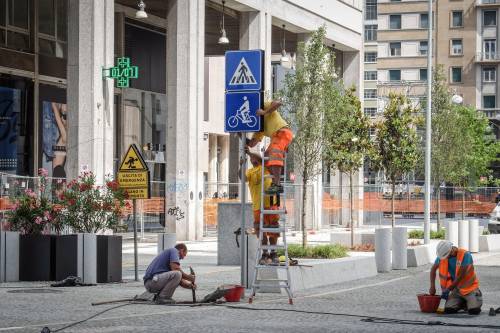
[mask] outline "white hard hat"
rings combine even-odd
[[[447,258],[450,253],[452,249],[453,243],[450,241],[443,240],[438,243],[436,250],[436,254],[440,259],[444,259]]]

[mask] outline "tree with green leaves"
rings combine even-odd
[[[370,139],[370,122],[361,109],[361,103],[359,99],[355,94],[355,87],[347,89],[341,96],[335,96],[328,101],[336,103],[327,110],[324,120],[324,135],[326,143],[324,153],[324,160],[328,165],[349,176],[350,192],[350,218],[351,240],[351,247],[354,247],[354,214],[353,176],[363,165],[364,157],[372,155],[373,149],[373,145]]]
[[[457,159],[452,171],[446,179],[458,186],[463,190],[462,199],[462,218],[465,218],[465,196],[469,187],[477,185],[481,176],[487,176],[492,172],[489,168],[492,162],[496,160],[500,150],[500,143],[496,141],[494,135],[491,134],[491,130],[488,124],[488,120],[483,113],[478,112],[474,107],[468,106],[458,105],[454,108],[460,120],[455,124],[462,135],[458,147],[461,156]]]
[[[441,207],[440,203],[441,189],[441,184],[449,180],[449,176],[453,173],[457,164],[462,159],[463,153],[462,149],[464,137],[462,134],[462,129],[459,123],[461,120],[460,115],[456,110],[458,106],[452,103],[452,95],[447,86],[446,79],[442,65],[438,65],[433,74],[432,91],[432,138],[431,143],[432,147],[431,152],[431,179],[434,190],[436,194],[437,214],[437,227],[439,231],[441,226],[440,219]]]
[[[416,131],[417,126],[420,122],[416,114],[418,110],[411,103],[407,97],[401,94],[390,93],[387,105],[384,110],[382,120],[376,126],[376,146],[377,154],[376,161],[391,184],[391,215],[392,227],[394,227],[395,221],[394,209],[395,191],[396,182],[402,178],[407,173],[413,170],[417,163],[419,156],[419,138]]]
[[[336,76],[334,66],[334,57],[323,43],[326,35],[325,27],[321,27],[313,33],[311,39],[307,44],[299,43],[299,59],[296,73],[286,75],[284,87],[279,94],[282,98],[285,109],[289,111],[289,120],[295,135],[294,140],[291,145],[294,156],[294,166],[301,176],[302,180],[302,210],[300,220],[303,237],[303,246],[307,246],[307,234],[305,225],[307,185],[309,181],[320,174],[325,140],[323,134],[323,118],[330,104],[329,99],[336,95],[331,90],[335,88],[334,83]]]

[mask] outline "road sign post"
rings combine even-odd
[[[263,107],[264,50],[246,50],[244,51],[227,51],[225,55],[225,85],[226,89],[225,100],[225,132],[240,133],[240,159],[242,163],[240,179],[241,179],[240,193],[241,201],[241,258],[240,262],[241,268],[241,285],[245,286],[249,289],[248,272],[247,268],[248,262],[247,258],[248,250],[248,245],[246,241],[245,205],[246,203],[246,181],[245,177],[246,167],[246,156],[245,152],[246,140],[245,132],[258,132],[262,130],[263,126],[263,117],[256,115],[258,109]]]
[[[137,199],[150,199],[150,181],[149,170],[139,150],[135,144],[131,144],[120,165],[118,176],[118,182],[121,188],[126,190],[129,199],[132,199],[133,203],[133,220],[134,242],[134,259],[135,281],[138,281],[138,260],[137,237]],[[140,230],[144,230],[142,226]]]

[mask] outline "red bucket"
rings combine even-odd
[[[226,285],[225,284],[224,289],[229,289],[229,291],[225,294],[224,298],[225,298],[227,302],[239,302],[242,297],[244,293],[244,287],[243,287],[239,285]]]
[[[439,295],[419,294],[417,296],[421,312],[428,313],[435,313],[437,310],[439,306],[441,298]]]

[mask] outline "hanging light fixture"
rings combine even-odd
[[[281,59],[280,59],[282,63],[284,62],[288,62],[289,60],[285,47],[286,40],[285,37],[285,24],[283,24],[282,27],[282,44]]]
[[[138,6],[139,10],[136,13],[135,17],[138,19],[144,19],[148,17],[147,13],[145,11],[146,6],[143,0],[140,0],[138,4]]]
[[[224,45],[229,44],[229,40],[227,37],[225,27],[225,0],[223,0],[222,3],[222,9],[221,28],[221,36],[218,41],[219,44]]]

